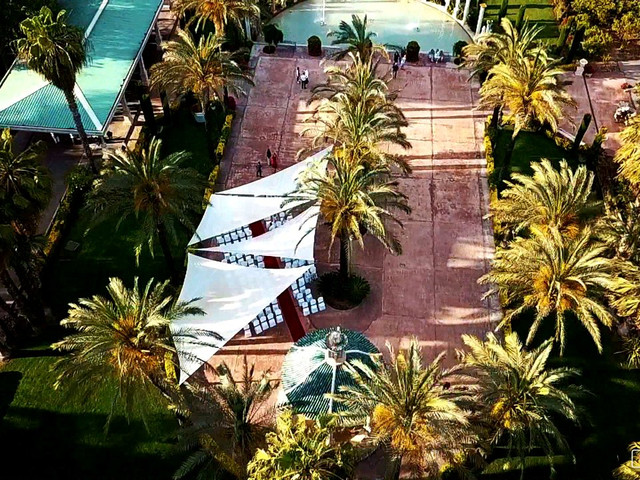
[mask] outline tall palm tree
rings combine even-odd
[[[503,33],[491,32],[480,35],[476,40],[462,49],[464,61],[460,68],[466,68],[470,70],[470,78],[477,77],[483,82],[494,67],[499,64],[510,65],[515,59],[535,56],[539,48],[536,40],[543,28],[539,26],[525,24],[519,32],[506,16],[500,21]],[[503,102],[498,102],[493,107],[492,126],[497,128]]]
[[[450,371],[440,368],[444,352],[429,364],[425,366],[417,339],[413,338],[408,348],[395,352],[387,342],[391,362],[385,363],[380,355],[372,358],[374,366],[370,367],[360,362],[348,368],[354,382],[353,386],[341,386],[334,399],[344,405],[346,411],[340,415],[347,425],[361,425],[368,422],[374,442],[388,446],[393,457],[390,475],[398,479],[402,462],[420,471],[423,476],[435,475],[443,461],[457,465],[466,447],[471,445],[473,436],[469,428],[468,413],[459,406],[456,388],[442,388],[452,379]]]
[[[208,21],[214,25],[216,34],[219,38],[223,38],[225,34],[226,28],[229,22],[234,22],[241,30],[243,27],[242,22],[244,17],[257,22],[260,18],[260,9],[254,0],[178,0],[173,3],[172,9],[177,12],[178,16],[184,17],[187,12],[193,12],[194,15],[192,20],[196,20],[196,30],[201,30]]]
[[[74,92],[77,76],[87,62],[87,52],[82,30],[66,23],[66,10],[61,10],[55,17],[48,7],[42,7],[38,14],[25,20],[20,23],[20,29],[24,37],[16,40],[17,54],[19,59],[25,62],[28,67],[42,76],[53,85],[62,91],[68,104],[78,133],[81,139],[85,154],[90,163],[94,173],[98,173],[79,111]]]
[[[615,154],[614,160],[620,165],[619,170],[619,176],[630,183],[637,194],[640,190],[640,119],[634,117],[621,133],[622,144]]]
[[[561,160],[559,169],[554,168],[549,160],[544,159],[540,162],[534,162],[530,165],[533,171],[533,176],[514,173],[511,181],[505,181],[506,188],[501,192],[500,200],[493,205],[493,214],[496,221],[510,227],[517,233],[532,227],[545,231],[552,228],[569,237],[575,237],[584,223],[585,218],[594,213],[598,203],[590,199],[594,176],[584,165],[580,166],[574,171],[570,168],[565,160]]]
[[[474,402],[482,423],[486,425],[489,440],[495,455],[501,457],[506,449],[506,458],[518,458],[522,479],[527,457],[541,449],[553,469],[554,454],[558,452],[566,453],[569,449],[566,440],[555,423],[555,416],[578,423],[577,409],[570,395],[580,390],[571,385],[580,372],[566,367],[550,369],[546,366],[553,347],[553,340],[549,339],[540,346],[530,351],[525,350],[516,333],[509,333],[504,336],[504,341],[500,341],[493,333],[489,333],[485,341],[470,335],[461,335],[467,350],[459,352],[462,365],[467,369],[476,383],[474,390]],[[505,464],[502,458],[493,463]]]
[[[244,94],[242,83],[253,85],[253,81],[242,70],[233,59],[234,54],[222,51],[221,47],[224,40],[224,36],[210,34],[202,37],[196,42],[190,32],[180,30],[177,34],[177,40],[165,42],[163,61],[158,63],[151,67],[151,84],[166,90],[175,96],[192,92],[197,99],[204,114],[207,143],[212,159],[214,147],[208,114],[213,101],[223,101],[227,89],[238,94]]]
[[[409,125],[401,109],[394,104],[395,93],[389,92],[386,80],[377,77],[375,65],[371,60],[362,61],[359,55],[349,54],[353,60],[352,64],[344,69],[337,67],[327,67],[328,82],[314,88],[311,101],[320,101],[310,122],[314,124],[302,131],[303,135],[309,134],[313,136],[312,145],[316,147],[330,140],[354,163],[364,163],[370,168],[396,166],[405,173],[411,172],[411,168],[402,155],[388,153],[388,144],[394,144],[406,149],[412,148],[402,128]]]
[[[598,351],[602,351],[600,324],[610,328],[615,320],[602,296],[611,293],[615,279],[614,262],[605,256],[606,246],[592,241],[592,231],[587,226],[574,238],[564,238],[555,228],[543,233],[535,228],[531,229],[532,236],[528,238],[518,238],[505,248],[498,248],[490,272],[479,279],[480,283],[493,285],[488,294],[499,293],[506,307],[505,314],[499,326],[508,325],[523,312],[533,311],[535,315],[526,343],[531,343],[543,321],[548,318],[555,321],[555,340],[560,342],[560,353],[564,353],[567,315],[572,314],[587,330],[596,345]]]
[[[311,422],[302,416],[295,416],[288,410],[280,415],[276,422],[276,431],[266,434],[266,448],[258,450],[248,466],[249,478],[253,480],[296,479],[320,480],[325,479],[342,479],[347,480],[353,478],[354,468],[354,457],[350,444],[339,444],[332,435],[335,431],[336,421],[327,416]]]
[[[491,108],[499,104],[507,108],[513,117],[514,127],[512,137],[505,154],[502,176],[508,175],[511,158],[517,137],[521,130],[530,130],[545,127],[555,132],[561,119],[565,117],[565,111],[567,107],[575,107],[575,102],[566,91],[561,78],[565,72],[554,65],[543,51],[537,51],[534,57],[517,57],[508,64],[499,64],[493,67],[487,80],[480,89],[480,97],[479,108]]]
[[[174,476],[177,480],[198,471],[198,478],[212,478],[216,472],[222,468],[232,473],[238,478],[246,478],[246,466],[258,447],[263,447],[265,434],[269,429],[269,418],[270,409],[265,408],[265,402],[273,392],[274,386],[270,381],[268,371],[256,376],[254,365],[249,365],[245,355],[241,379],[236,380],[226,362],[216,368],[217,382],[211,383],[207,380],[205,384],[194,390],[194,405],[190,419],[193,425],[180,433],[181,443],[191,451],[196,446],[197,450],[191,454]]]
[[[614,478],[617,480],[640,480],[640,469],[637,464],[638,460],[634,461],[630,460],[625,462],[617,468],[614,472]],[[629,445],[628,451],[633,455],[634,451],[636,452],[640,450],[640,442],[634,442]]]
[[[320,206],[320,214],[329,225],[331,232],[330,251],[337,237],[340,242],[340,272],[344,279],[351,276],[351,256],[352,244],[355,240],[364,249],[362,227],[393,253],[400,254],[402,250],[399,242],[387,227],[387,222],[392,221],[402,226],[401,222],[390,213],[393,208],[409,213],[411,210],[407,203],[407,197],[398,191],[398,182],[386,180],[390,170],[383,168],[365,169],[364,164],[355,164],[340,154],[335,153],[327,157],[330,170],[312,168],[302,176],[296,191],[292,195],[292,200],[305,200],[311,202],[317,201]]]
[[[367,30],[367,15],[362,19],[357,15],[353,14],[351,24],[341,20],[338,30],[329,32],[327,36],[334,38],[331,45],[346,45],[346,48],[338,52],[333,56],[337,60],[342,60],[350,52],[358,55],[362,60],[366,62],[372,57],[374,53],[379,53],[386,57],[387,55],[386,50],[381,46],[373,43],[372,39],[378,35],[374,32]]]
[[[171,323],[183,316],[202,314],[202,310],[185,302],[176,303],[167,292],[168,282],[156,283],[151,280],[140,290],[136,277],[133,289],[127,289],[121,280],[112,277],[107,287],[109,298],[96,295],[91,298],[80,299],[77,304],[71,304],[67,318],[61,322],[62,326],[76,331],[52,345],[53,349],[68,353],[55,364],[57,375],[55,389],[64,387],[69,391],[81,390],[88,392],[115,387],[112,408],[107,419],[107,429],[118,404],[122,403],[126,416],[138,410],[144,420],[144,407],[157,399],[158,391],[170,402],[178,402],[176,371],[178,367],[175,339],[180,339],[180,345],[191,345],[212,344],[221,337],[212,332],[188,329],[170,331]],[[212,340],[203,342],[194,339],[198,336],[205,336]],[[182,356],[191,357],[190,353],[180,351]]]
[[[191,155],[185,151],[176,152],[163,157],[161,151],[162,141],[153,137],[147,149],[112,153],[106,155],[103,171],[89,197],[89,205],[95,212],[95,219],[99,221],[109,218],[118,218],[117,229],[128,217],[136,217],[139,229],[135,251],[138,258],[144,244],[147,244],[152,255],[154,251],[154,239],[158,240],[174,284],[178,282],[178,274],[171,249],[171,244],[176,243],[178,227],[182,226],[190,230],[194,228],[191,220],[200,211],[202,194],[205,182],[204,177],[195,170],[182,165]]]

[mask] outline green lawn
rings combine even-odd
[[[33,478],[66,479],[169,479],[185,455],[177,451],[173,437],[176,426],[175,417],[158,404],[150,406],[150,432],[146,431],[139,416],[128,424],[121,414],[115,418],[110,434],[105,437],[103,429],[112,396],[110,391],[95,392],[95,398],[70,398],[62,392],[53,391],[54,376],[50,370],[56,356],[47,347],[63,334],[59,329],[38,340],[39,344],[24,351],[0,370],[0,418],[5,415],[0,427],[0,436],[3,440],[2,455],[11,461],[4,461],[0,478],[8,480]],[[116,219],[96,226],[91,224],[91,212],[81,211],[65,240],[76,240],[81,246],[75,253],[64,252],[50,267],[45,278],[45,289],[56,318],[63,319],[69,302],[74,302],[80,297],[104,293],[108,278],[115,275],[131,286],[135,275],[144,281],[152,277],[163,280],[169,277],[161,252],[157,251],[154,258],[145,250],[137,266],[133,250],[136,220],[127,221],[116,231]],[[188,110],[174,116],[172,127],[163,129],[164,153],[182,150],[191,151],[192,157],[188,164],[208,176],[214,164],[208,159],[203,126],[196,124]],[[192,232],[184,231],[174,249],[176,261],[184,262],[186,244]],[[225,117],[219,113],[214,119],[216,139]]]
[[[54,376],[50,371],[56,357],[47,347],[48,342],[21,352],[22,358],[13,359],[0,369],[0,419],[0,433],[3,460],[1,477],[5,480],[32,479],[168,479],[184,457],[175,444],[174,436],[177,424],[173,415],[162,407],[160,401],[155,405],[147,405],[149,433],[138,418],[134,418],[129,425],[120,413],[114,418],[109,434],[105,436],[103,429],[110,406],[110,391],[97,392],[95,397],[87,399],[53,390]]]
[[[540,36],[542,38],[557,39],[558,35],[558,27],[556,19],[553,12],[553,0],[509,0],[508,17],[514,24],[518,15],[519,8],[524,3],[527,7],[525,18],[528,22],[538,24],[544,28]],[[487,7],[485,18],[489,20],[497,20],[498,14],[503,0],[486,0]]]

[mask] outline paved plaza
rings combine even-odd
[[[406,67],[390,85],[399,92],[397,103],[411,122],[406,131],[413,148],[406,152],[414,173],[406,177],[398,177],[401,190],[408,195],[413,213],[401,216],[405,230],[397,229],[405,252],[400,256],[391,255],[375,240],[367,237],[365,250],[354,249],[354,270],[369,279],[372,289],[370,297],[358,308],[348,311],[329,310],[308,317],[311,327],[320,328],[337,325],[362,331],[382,350],[387,340],[396,347],[416,335],[429,359],[447,349],[449,361],[453,361],[453,349],[460,346],[460,335],[464,333],[483,335],[495,325],[496,307],[482,297],[486,287],[477,285],[477,279],[487,271],[493,250],[493,239],[489,220],[483,219],[488,212],[488,191],[482,147],[484,113],[476,111],[477,85],[468,82],[465,73],[452,67],[420,65]],[[254,181],[257,161],[264,158],[268,146],[279,153],[281,167],[292,165],[299,149],[309,146],[309,138],[299,137],[314,109],[307,105],[311,90],[302,90],[294,78],[295,66],[310,70],[311,87],[324,80],[324,64],[299,50],[282,52],[276,56],[259,55],[255,64],[255,84],[247,98],[240,100],[232,136],[224,161],[223,189]],[[277,377],[284,354],[292,344],[285,325],[246,340],[241,333],[213,358],[237,366],[244,354],[261,369],[269,368]],[[316,257],[320,273],[337,267],[338,247],[328,256],[329,237],[327,227],[319,225],[316,241]],[[263,167],[264,174],[271,174],[271,168]]]

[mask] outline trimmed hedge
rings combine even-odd
[[[413,63],[418,62],[419,58],[420,46],[417,41],[411,41],[407,44],[406,51],[406,58],[407,62],[411,62]]]
[[[215,151],[215,165],[209,176],[203,199],[203,211],[208,205],[210,196],[214,193],[216,184],[220,169],[220,164],[224,155],[226,144],[231,134],[233,118],[235,114],[231,113],[225,116],[225,122],[222,128],[218,144]]]
[[[322,45],[321,40],[318,36],[312,35],[314,36],[309,37],[307,42],[308,44],[308,54],[311,56],[317,57],[322,55]]]

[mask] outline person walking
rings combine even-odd
[[[277,170],[278,166],[278,157],[277,152],[273,152],[273,154],[271,158],[271,167],[273,168],[274,172],[274,174]]]
[[[400,61],[400,69],[404,69],[404,68],[406,61],[406,54],[403,54]]]
[[[300,69],[297,65],[296,68],[295,72],[296,76],[296,83],[300,84],[301,78],[301,74]]]
[[[306,90],[310,80],[309,76],[309,72],[308,69],[305,69],[304,72],[304,90],[305,88]]]
[[[271,153],[270,147],[268,147],[266,153],[267,165],[270,165],[271,163],[272,151]]]
[[[301,89],[305,89],[306,87],[306,77],[304,72],[302,72],[300,76],[300,81]]]
[[[400,55],[399,55],[398,51],[396,51],[394,52],[393,61],[394,63],[398,63],[400,59]]]
[[[396,63],[395,61],[392,67],[392,78],[396,79],[395,78],[397,77],[397,73],[399,68],[397,61]]]
[[[261,178],[262,178],[262,164],[260,160],[259,159],[256,168],[256,177]]]

